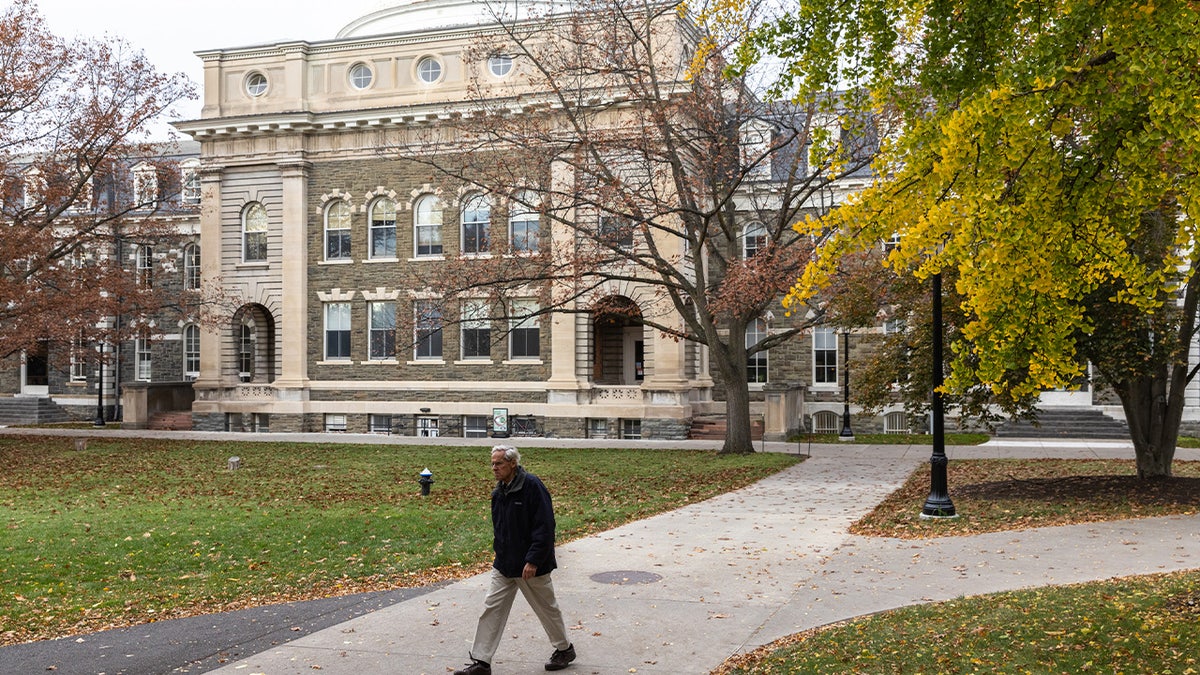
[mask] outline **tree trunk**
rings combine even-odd
[[[1186,382],[1186,368],[1179,366],[1158,368],[1142,377],[1125,382],[1117,388],[1125,412],[1130,434],[1134,447],[1138,477],[1147,479],[1166,478],[1172,475],[1171,465],[1174,457],[1183,407],[1183,389]]]
[[[727,382],[726,393],[726,417],[727,427],[725,443],[720,454],[747,454],[755,451],[751,434],[751,426],[748,387],[743,373],[742,383]]]

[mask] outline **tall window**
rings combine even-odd
[[[489,359],[491,346],[491,325],[488,316],[489,303],[485,300],[469,300],[464,302],[462,310],[461,337],[462,359]]]
[[[251,202],[243,211],[242,217],[243,241],[243,262],[258,262],[267,260],[267,232],[268,228],[267,211],[261,203]]]
[[[437,204],[437,198],[433,195],[426,195],[419,198],[414,206],[414,236],[416,244],[416,256],[439,256],[443,254],[441,221],[441,212]]]
[[[395,302],[370,302],[369,307],[369,360],[387,360],[395,358],[396,310]]]
[[[239,378],[244,382],[249,382],[253,377],[255,357],[255,351],[254,330],[253,325],[244,322],[240,327],[239,343],[238,348],[238,358]]]
[[[185,247],[183,256],[184,260],[184,288],[187,290],[199,290],[201,286],[200,263],[200,246],[197,244],[190,244]]]
[[[751,383],[764,383],[768,381],[768,355],[766,351],[750,354],[747,358],[747,381]],[[767,337],[767,323],[762,319],[756,319],[747,326],[745,342],[747,349],[753,347]]]
[[[510,234],[511,248],[514,253],[536,253],[538,249],[539,229],[538,216],[532,205],[536,197],[532,192],[523,192],[518,194],[511,204],[510,211]]]
[[[184,377],[187,380],[194,380],[198,378],[200,369],[200,329],[195,324],[184,326],[183,337]]]
[[[198,160],[191,159],[182,163],[181,168],[181,202],[186,205],[196,205],[200,203],[201,197],[200,164]]]
[[[599,235],[600,241],[607,245],[627,250],[632,250],[634,241],[633,226],[627,218],[615,216],[600,216]]]
[[[70,350],[70,382],[86,382],[87,378],[88,351],[81,335],[71,341]]]
[[[814,384],[837,384],[838,359],[837,348],[837,334],[833,328],[816,328],[813,332],[813,361],[814,367],[813,380]]]
[[[743,233],[742,244],[743,242],[743,257],[748,260],[765,248],[767,244],[767,232],[765,226],[758,222],[747,225]]]
[[[331,202],[325,213],[325,260],[342,260],[351,258],[351,212],[349,204],[341,200]],[[393,219],[393,242],[394,240],[394,217]]]
[[[381,198],[372,203],[370,210],[370,258],[396,258],[396,211],[395,204],[391,199]]]
[[[433,301],[427,300],[416,301],[414,306],[415,318],[414,326],[415,358],[420,359],[441,359],[443,354],[443,343],[442,317],[441,310]]]
[[[530,300],[519,300],[512,303],[510,338],[510,355],[512,359],[535,359],[540,357],[540,321],[537,315],[539,307],[536,301]]]
[[[158,184],[156,167],[150,164],[143,163],[133,167],[133,206],[137,209],[146,209],[153,208],[158,198]]]
[[[325,304],[325,360],[350,360],[351,312],[351,307],[350,303],[335,302]]]
[[[481,195],[471,196],[464,204],[462,211],[462,249],[464,254],[479,254],[489,252],[490,204],[487,198]]]
[[[136,250],[136,278],[138,286],[151,286],[153,279],[153,267],[154,259],[153,248],[148,245],[139,245]]]
[[[152,356],[151,343],[149,339],[144,337],[140,337],[135,340],[135,368],[136,380],[150,382],[152,378]]]

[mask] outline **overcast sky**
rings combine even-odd
[[[196,51],[296,39],[315,41],[334,38],[337,32],[348,23],[380,7],[404,3],[394,0],[340,0],[336,2],[305,0],[286,2],[258,0],[212,0],[184,3],[173,0],[105,0],[90,2],[78,0],[36,0],[52,32],[66,38],[81,36],[101,37],[105,35],[119,36],[145,53],[160,71],[184,73],[199,86],[202,82],[202,67]],[[199,99],[180,105],[180,118],[197,119],[200,113]]]

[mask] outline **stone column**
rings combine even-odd
[[[308,175],[312,165],[304,160],[281,164],[283,204],[282,225],[282,299],[279,322],[281,357],[281,370],[274,384],[278,388],[303,388],[307,383],[308,317],[308,287],[307,278],[308,256]]]
[[[201,289],[221,288],[221,257],[222,243],[221,234],[222,166],[205,166],[201,169],[200,258]],[[200,372],[194,384],[195,389],[213,389],[222,387],[221,345],[233,338],[231,316],[220,315],[217,326],[207,322],[201,323],[200,358]]]
[[[576,371],[577,343],[587,339],[586,335],[576,335],[576,315],[569,312],[554,312],[549,320],[551,341],[550,379],[547,383],[548,402],[555,402],[575,404],[578,392],[582,385]],[[572,228],[560,223],[559,219],[572,219],[576,216],[574,207],[570,206],[560,209],[553,203],[549,205],[553,217],[543,217],[550,230],[550,254],[562,259],[575,255],[575,234]],[[575,178],[573,168],[563,163],[556,162],[551,167],[551,195],[573,194]],[[560,309],[569,310],[576,308],[576,302],[571,300],[561,305]]]

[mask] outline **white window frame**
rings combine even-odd
[[[327,302],[324,307],[324,348],[323,355],[325,361],[350,361],[352,352],[352,313],[351,302]],[[330,353],[336,346],[338,354]],[[341,347],[345,347],[345,354],[341,353]],[[336,340],[331,340],[331,337],[336,335]]]
[[[158,185],[157,167],[148,163],[140,163],[132,169],[132,183],[133,191],[132,196],[134,208],[140,210],[146,210],[153,209],[157,204],[159,194]]]
[[[145,337],[135,338],[135,380],[147,382],[152,381],[153,367],[153,355],[151,341]]]
[[[440,308],[433,300],[416,300],[413,305],[413,358],[417,361],[441,361],[444,357],[444,318]]]
[[[832,411],[817,411],[812,415],[813,427],[813,433],[818,434],[835,434],[839,432],[840,416],[836,413]]]
[[[464,437],[469,438],[487,438],[489,415],[464,415],[462,423]]]
[[[500,78],[506,77],[512,72],[514,64],[514,60],[512,56],[507,54],[494,54],[488,57],[487,63],[488,71],[493,77]]]
[[[268,213],[265,206],[260,202],[249,202],[243,209],[241,218],[242,232],[242,262],[255,263],[266,262],[268,258],[268,232],[269,228]]]
[[[416,435],[419,437],[439,437],[440,433],[439,420],[438,416],[424,415],[416,417]]]
[[[460,351],[461,359],[465,361],[475,360],[486,361],[491,361],[491,320],[489,316],[489,301],[481,299],[469,299],[463,301],[460,331]],[[466,348],[469,342],[467,338],[468,331],[486,331],[486,352],[478,354],[468,354]]]
[[[386,197],[382,197],[373,201],[369,208],[369,225],[368,258],[376,260],[396,260],[397,240],[396,221],[397,213],[395,201]],[[377,245],[381,237],[384,244],[382,252]],[[390,242],[388,235],[390,231]],[[390,219],[385,216],[390,215]]]
[[[463,202],[460,220],[460,236],[462,251],[465,255],[483,255],[490,252],[491,205],[487,197],[481,194],[471,194]],[[468,227],[474,230],[473,238],[468,236]],[[474,239],[474,247],[469,247],[468,242]]]
[[[413,206],[413,224],[414,244],[413,255],[417,258],[443,258],[444,251],[442,233],[442,213],[439,207],[437,196],[432,194],[423,194],[415,200]]]
[[[769,381],[769,350],[747,355],[747,379],[749,384],[762,384]],[[752,347],[767,337],[769,333],[769,327],[766,321],[760,317],[747,324],[745,342],[747,349]]]
[[[397,324],[396,303],[391,301],[373,301],[368,303],[368,360],[377,361],[392,361],[396,359],[396,343],[395,339]],[[377,325],[377,311],[390,309],[390,321],[383,321],[381,325]],[[384,350],[376,351],[377,340],[381,340],[384,345]]]
[[[540,343],[541,338],[540,325],[539,304],[533,299],[513,300],[511,304],[509,340],[509,359],[514,361],[529,360],[541,360]],[[526,348],[523,353],[517,355],[518,336]],[[536,349],[536,353],[532,354],[527,353],[530,344]],[[533,339],[528,339],[531,334]]]
[[[836,387],[840,374],[841,355],[838,350],[838,334],[835,329],[827,327],[815,327],[812,332],[813,367],[812,380],[815,387]],[[827,360],[831,354],[833,360],[832,367]],[[827,375],[831,366],[832,368],[832,378]]]
[[[345,433],[347,430],[347,415],[343,414],[334,414],[326,413],[324,417],[324,431],[327,433]]]
[[[81,336],[76,338],[71,341],[70,354],[70,382],[75,383],[86,382],[88,371],[88,351]]]
[[[185,290],[199,290],[201,287],[201,251],[199,243],[191,243],[184,246],[183,257],[183,266],[184,286]]]
[[[344,200],[333,200],[326,208],[324,215],[324,260],[328,261],[339,260],[349,260],[353,258],[352,248],[353,244],[352,235],[352,211],[350,205]],[[331,237],[338,237],[337,255],[332,255]]]
[[[441,81],[445,73],[445,69],[442,63],[436,57],[430,56],[425,56],[418,60],[415,67],[416,75],[419,82],[428,85],[436,84]]]
[[[200,373],[200,328],[195,324],[187,324],[182,330],[183,374],[185,380],[194,380],[198,378]]]
[[[766,248],[768,239],[766,226],[763,223],[755,221],[746,225],[741,238],[743,259],[749,259],[761,251]]]
[[[371,67],[367,64],[363,62],[358,62],[351,66],[347,74],[348,79],[352,88],[356,90],[365,90],[370,88],[374,82],[374,73]]]
[[[539,248],[540,228],[539,216],[533,205],[537,199],[530,191],[523,191],[515,196],[511,202],[509,212],[508,238],[510,250],[515,254],[536,254]],[[518,227],[522,232],[518,239]]]
[[[199,160],[190,159],[183,162],[180,167],[180,183],[181,187],[180,200],[183,205],[200,205],[201,197],[200,164]]]
[[[153,284],[154,253],[153,246],[142,244],[137,246],[135,253],[136,281],[137,285],[143,287],[149,287]]]
[[[244,90],[250,97],[255,98],[260,97],[267,93],[269,86],[269,80],[263,73],[255,71],[248,74],[244,82]]]

